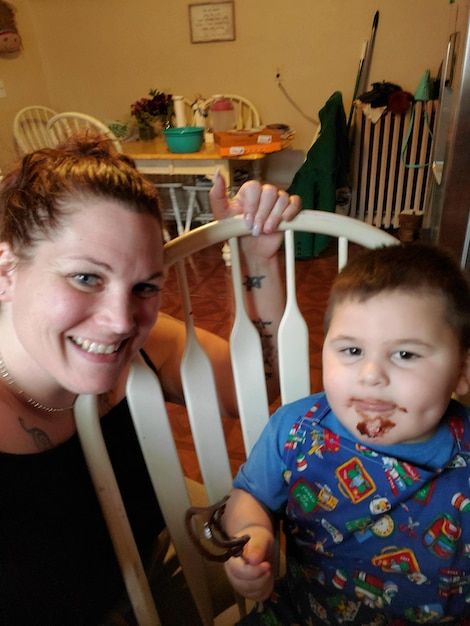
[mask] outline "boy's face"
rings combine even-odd
[[[360,440],[367,444],[373,442],[379,445],[425,441],[433,435],[449,402],[452,392],[463,394],[469,390],[466,380],[466,355],[462,354],[457,336],[444,318],[444,300],[437,296],[396,292],[384,292],[362,302],[350,298],[335,307],[323,347],[323,378],[324,388],[331,406],[341,423]]]

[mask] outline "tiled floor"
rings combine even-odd
[[[225,338],[229,337],[232,306],[230,268],[225,267],[221,255],[221,246],[215,246],[193,256],[188,264],[189,283],[193,297],[193,312],[196,325],[216,333]],[[335,246],[331,244],[318,258],[307,260],[296,260],[296,270],[299,305],[310,329],[310,352],[312,391],[321,390],[321,370],[320,363],[323,334],[323,318],[330,284],[336,273],[337,259]],[[189,426],[185,409],[174,405],[168,405],[177,444],[186,475],[197,480],[201,478],[191,438]],[[235,473],[244,458],[240,428],[237,420],[224,419],[224,427],[229,449],[232,469]],[[164,291],[162,310],[181,319],[181,309],[174,270],[170,270]],[[282,252],[280,252],[281,263],[283,258]]]

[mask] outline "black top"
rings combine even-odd
[[[124,586],[120,572],[82,452],[78,437],[74,435],[69,441],[49,451],[28,455],[0,454],[0,625],[7,626],[96,626],[124,593]],[[126,400],[124,400],[101,420],[103,432],[133,531],[144,563],[150,553],[152,543],[165,525],[151,485],[133,426]]]

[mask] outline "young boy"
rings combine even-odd
[[[439,248],[419,243],[367,251],[348,264],[333,284],[327,315],[323,359],[324,392],[282,407],[275,413],[237,477],[223,518],[226,531],[231,535],[250,535],[241,558],[232,558],[225,564],[229,580],[240,594],[258,601],[256,609],[239,624],[347,624],[470,623],[470,410],[450,398],[454,392],[461,396],[469,391],[470,290],[457,264]],[[287,573],[274,586],[270,559],[274,542],[272,517],[282,519],[286,540]]]

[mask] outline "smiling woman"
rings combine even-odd
[[[156,191],[152,185],[140,177],[128,159],[111,151],[107,141],[81,141],[74,150],[42,150],[25,156],[21,166],[21,178],[14,170],[4,179],[2,190],[2,212],[0,254],[0,278],[2,310],[0,325],[4,366],[24,394],[10,393],[12,404],[22,406],[25,397],[33,397],[37,404],[59,409],[69,407],[78,393],[104,393],[116,385],[125,365],[142,345],[156,319],[163,280],[161,219]],[[3,447],[22,453],[31,452],[31,442],[19,432],[15,438],[3,437]],[[0,391],[14,392],[16,385],[0,388]],[[105,346],[95,352],[90,346]],[[69,433],[64,429],[58,441]],[[107,368],[98,366],[107,361]]]
[[[121,575],[77,435],[72,406],[78,394],[96,394],[103,433],[142,560],[149,563],[165,534],[164,521],[139,447],[124,392],[130,361],[140,350],[159,376],[166,398],[183,403],[179,367],[182,355],[184,326],[168,316],[156,322],[164,279],[162,224],[156,188],[139,174],[130,158],[116,151],[107,138],[87,134],[74,136],[61,146],[30,152],[6,174],[0,188],[0,453],[0,552],[3,561],[0,570],[0,613],[2,623],[40,626],[85,624],[89,626],[117,623],[109,616],[119,613],[120,624],[124,623],[125,592]],[[241,213],[259,236],[246,238],[242,249],[248,273],[265,275],[263,295],[250,293],[247,298],[255,319],[267,319],[275,325],[279,322],[283,301],[276,253],[283,235],[269,234],[281,220],[295,216],[300,207],[298,199],[251,181],[230,203],[225,196],[225,182],[221,176],[211,192],[213,209],[219,218]],[[181,580],[158,570],[158,591],[155,599],[163,626],[199,622],[191,599]],[[229,383],[230,360],[227,342],[206,332],[200,338],[215,362],[219,384],[220,403],[227,415],[237,415],[233,391]],[[266,350],[275,349],[274,340],[266,340]],[[268,372],[275,383],[276,370]]]

